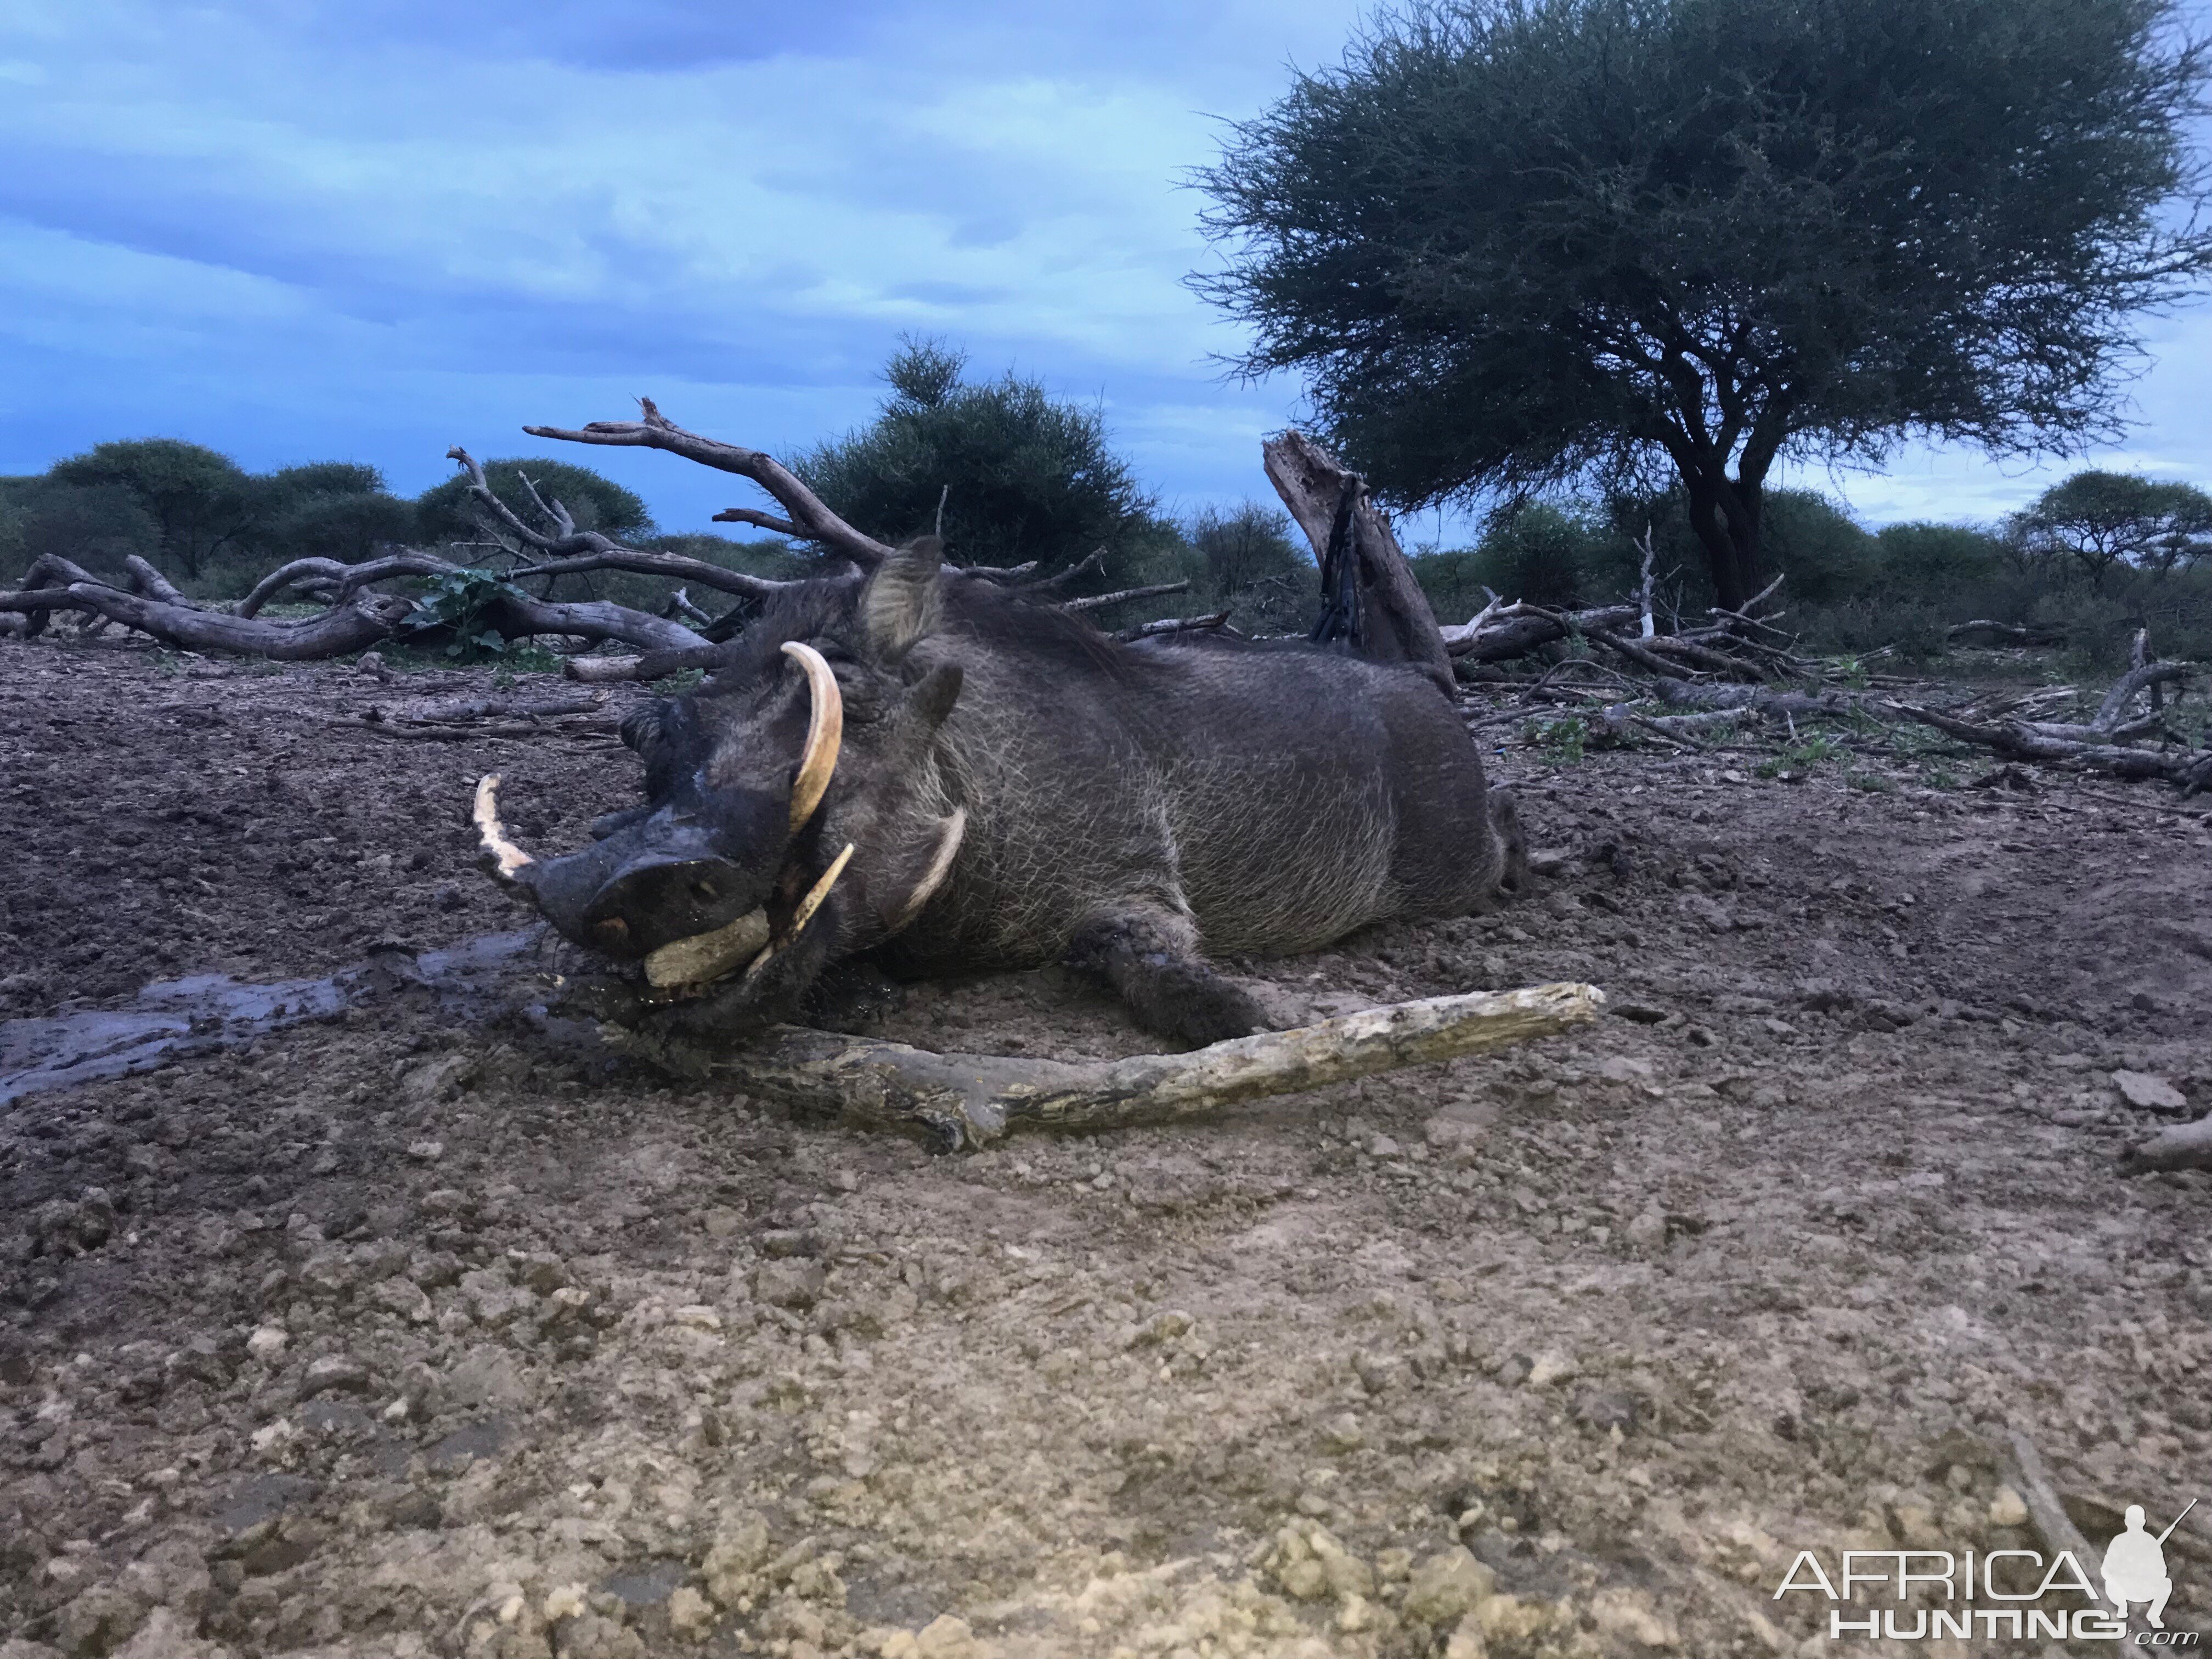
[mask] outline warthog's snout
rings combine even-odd
[[[717,930],[760,906],[762,895],[737,865],[696,843],[704,838],[679,832],[662,845],[629,852],[618,864],[592,855],[596,848],[526,870],[521,879],[533,892],[541,910],[561,932],[580,943],[624,960],[641,957],[667,944]]]
[[[624,961],[643,961],[647,982],[663,988],[702,985],[744,968],[754,977],[805,929],[850,861],[849,845],[807,884],[784,860],[826,793],[836,763],[842,725],[838,685],[824,659],[804,643],[782,647],[806,672],[811,707],[809,733],[787,798],[740,787],[714,790],[698,778],[685,779],[669,804],[610,816],[594,829],[600,840],[568,856],[538,860],[514,843],[499,819],[496,775],[480,781],[474,813],[487,860],[497,878],[531,901],[559,933],[580,945]]]

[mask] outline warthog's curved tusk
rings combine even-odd
[[[764,909],[757,909],[716,930],[671,942],[653,951],[645,960],[645,975],[649,984],[662,988],[701,983],[718,978],[750,960],[768,943],[771,931]]]
[[[846,868],[855,851],[853,843],[848,843],[805,895],[796,909],[782,939],[771,942],[748,966],[744,976],[747,981],[757,975],[772,959],[797,941]]]
[[[514,883],[520,870],[536,862],[532,856],[514,844],[508,837],[498,815],[496,794],[501,779],[498,774],[483,775],[477,787],[472,817],[480,833],[482,849],[489,860],[495,875],[503,882]]]
[[[799,662],[805,672],[810,689],[811,716],[805,746],[793,787],[788,829],[793,836],[809,821],[827,790],[840,752],[842,722],[842,696],[833,672],[819,652],[802,642],[793,641],[783,643],[781,651]]]
[[[895,936],[915,921],[948,875],[963,840],[967,816],[964,808],[958,808],[942,822],[939,840],[927,868],[890,923],[890,933]]]

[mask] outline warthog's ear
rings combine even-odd
[[[957,663],[944,663],[931,670],[908,692],[902,716],[913,723],[925,739],[933,735],[951,713],[959,696],[963,680],[963,670]]]
[[[863,636],[870,650],[887,664],[899,661],[937,626],[942,544],[936,537],[922,537],[905,545],[873,573],[860,599],[858,613]]]

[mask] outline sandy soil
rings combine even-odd
[[[1595,755],[1572,765],[1511,741],[1499,756],[1551,873],[1501,916],[1384,930],[1318,957],[1236,966],[1321,1007],[1571,977],[1602,985],[1616,1011],[1589,1034],[1173,1127],[1010,1144],[951,1159],[597,1060],[566,1060],[404,994],[149,1075],[23,1098],[0,1114],[0,1655],[215,1656],[1535,1656],[2038,1652],[2042,1644],[1831,1641],[1825,1600],[1772,1594],[1800,1550],[2041,1548],[2012,1487],[2006,1435],[2026,1431],[2097,1545],[2141,1502],[2156,1528],[2206,1488],[2212,1289],[2201,1175],[2121,1179],[2117,1149],[2212,1102],[2212,830],[2124,785],[1935,791],[1911,765],[1860,757],[1795,783],[1758,778],[1753,756]],[[469,861],[466,785],[498,769],[519,836],[559,848],[635,790],[635,763],[603,732],[439,743],[377,736],[353,721],[404,695],[334,665],[272,672],[43,641],[0,647],[1,1018],[127,1003],[142,982],[208,970],[275,981],[518,925]],[[873,1029],[939,1048],[1134,1052],[1116,1008],[1054,972],[917,989]],[[2212,1514],[2202,1506],[2168,1541],[2173,1629],[2212,1624]],[[2161,1076],[2187,1105],[2139,1109],[2114,1087],[2116,1070]]]

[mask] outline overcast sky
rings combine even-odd
[[[254,469],[326,458],[371,460],[408,494],[445,477],[451,442],[487,456],[546,451],[519,426],[628,416],[640,392],[692,428],[786,453],[866,421],[882,392],[875,374],[902,331],[946,337],[988,374],[1012,367],[1103,408],[1116,441],[1171,510],[1267,494],[1258,440],[1300,412],[1297,384],[1231,385],[1212,359],[1237,339],[1181,283],[1208,255],[1194,226],[1200,199],[1178,180],[1215,153],[1222,119],[1254,113],[1285,87],[1287,64],[1333,61],[1364,7],[1328,0],[1070,0],[938,7],[827,0],[763,6],[737,0],[356,0],[203,4],[0,0],[0,472],[32,472],[105,438],[167,434],[215,446]],[[2201,307],[2148,328],[2157,367],[2135,388],[2144,426],[2106,465],[2212,483],[2203,387],[2212,374],[2212,313]],[[2070,468],[1999,469],[1966,455],[1912,453],[1880,476],[1832,480],[1865,520],[1991,518]],[[665,455],[576,452],[641,491],[668,530],[695,529],[750,488]]]

